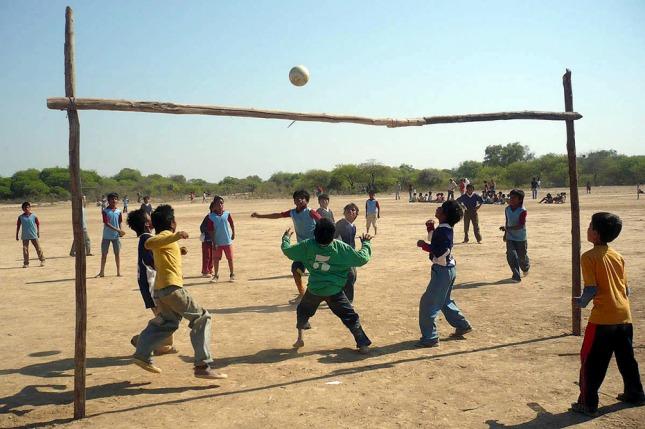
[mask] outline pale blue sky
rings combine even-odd
[[[573,72],[574,108],[585,116],[576,125],[578,152],[611,148],[627,154],[645,154],[645,1],[407,1],[134,1],[0,1],[0,93],[4,106],[0,119],[0,175],[8,176],[23,168],[67,165],[67,122],[65,113],[46,109],[46,97],[64,96],[63,55],[65,5],[74,8],[76,29],[77,96],[215,104],[287,110],[402,117],[517,110],[563,110],[562,75],[567,67]],[[84,111],[80,113],[82,167],[110,175],[125,167],[139,168],[143,173],[178,174],[215,181],[227,175],[239,177],[257,173],[264,178],[277,171],[300,171],[374,159],[389,165],[408,163],[418,167],[452,168],[465,159],[481,160],[486,145],[520,141],[538,154],[566,152],[563,122],[517,121],[395,129],[354,125],[298,123],[287,129],[288,121],[237,118]],[[293,87],[287,77],[291,65],[306,64],[312,76],[306,87]]]

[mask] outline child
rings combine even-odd
[[[188,234],[183,231],[175,232],[176,224],[173,208],[169,205],[160,205],[153,212],[151,219],[156,235],[147,239],[144,244],[144,248],[152,251],[157,274],[154,283],[154,298],[159,314],[151,320],[139,336],[133,362],[149,372],[160,373],[161,369],[154,365],[151,358],[152,351],[177,330],[181,319],[185,318],[189,321],[190,335],[195,354],[194,376],[198,378],[216,379],[227,378],[226,374],[217,373],[208,365],[213,361],[210,352],[211,316],[207,310],[203,309],[183,287],[181,254],[186,252],[179,247],[177,241],[188,238]]]
[[[125,195],[123,199],[123,213],[128,213],[129,199],[127,195]]]
[[[222,257],[222,253],[226,254],[230,275],[229,279],[232,283],[235,279],[233,260],[233,249],[232,245],[235,238],[235,229],[232,217],[228,211],[224,211],[224,199],[217,194],[213,199],[211,212],[208,216],[209,220],[207,228],[211,236],[211,240],[213,248],[213,262],[214,270],[211,282],[217,282],[218,278],[219,263]]]
[[[149,195],[147,195],[143,197],[143,202],[140,208],[144,210],[150,216],[153,210],[151,203],[151,199]]]
[[[145,249],[145,242],[152,237],[151,230],[152,225],[150,216],[144,210],[139,209],[129,213],[127,217],[127,224],[137,235],[139,239],[137,261],[137,276],[139,288],[144,302],[145,307],[150,309],[156,317],[159,313],[151,294],[152,289],[156,275],[152,251]],[[173,346],[173,337],[171,335],[153,351],[155,355],[177,353],[177,351]],[[131,340],[131,344],[136,348],[139,336],[135,335]]]
[[[316,210],[319,215],[323,218],[328,218],[331,222],[335,222],[334,217],[332,210],[328,209],[330,199],[328,195],[324,193],[319,195],[318,199],[320,207]]]
[[[500,230],[505,232],[503,239],[506,243],[507,253],[507,261],[512,272],[512,280],[516,282],[521,282],[520,268],[526,277],[529,272],[530,264],[527,252],[527,237],[526,224],[527,210],[523,207],[524,193],[521,189],[512,189],[509,194],[509,204],[505,209],[505,226],[500,227]]]
[[[86,209],[86,198],[84,195],[82,198],[82,225],[84,240],[84,244],[86,256],[93,256],[91,252],[91,243],[87,228]],[[76,245],[74,240],[69,254],[72,257],[76,255],[75,247]]]
[[[333,239],[336,231],[333,223],[327,219],[322,219],[315,225],[314,238],[302,241],[295,245],[290,245],[291,229],[287,229],[282,238],[282,252],[290,259],[296,261],[302,261],[311,274],[309,278],[307,290],[297,308],[297,320],[298,338],[292,347],[299,348],[304,347],[303,331],[309,328],[309,320],[315,313],[321,302],[325,301],[334,314],[338,316],[353,335],[359,352],[364,354],[368,353],[371,342],[363,330],[357,314],[343,291],[350,267],[362,266],[368,262],[371,256],[370,237],[367,233],[360,238],[363,244],[360,251],[355,250],[345,243]]]
[[[429,253],[429,257],[432,262],[431,278],[426,291],[421,298],[419,306],[419,323],[421,334],[417,347],[435,347],[439,345],[439,336],[436,324],[436,318],[441,310],[450,325],[456,328],[451,337],[460,337],[472,331],[472,327],[451,297],[451,293],[456,277],[455,261],[452,255],[453,239],[453,227],[462,217],[462,209],[456,201],[452,200],[444,203],[436,209],[435,215],[439,222],[439,226],[435,229],[433,220],[426,221],[426,225],[430,242],[429,244],[422,240],[417,241],[417,246]]]
[[[335,226],[336,230],[334,238],[342,241],[353,249],[355,249],[355,238],[357,229],[354,223],[359,213],[359,209],[357,205],[351,202],[344,207],[344,218],[338,221]],[[353,303],[354,295],[354,287],[357,276],[357,271],[355,267],[350,267],[345,286],[343,290],[350,303]]]
[[[587,240],[595,246],[581,256],[581,265],[584,282],[584,289],[581,296],[572,298],[574,305],[585,307],[593,299],[594,304],[585,332],[581,351],[580,394],[576,403],[572,404],[571,410],[591,416],[596,416],[598,405],[598,391],[604,379],[611,357],[615,353],[617,364],[624,383],[624,392],[616,396],[618,400],[636,405],[645,404],[645,395],[640,379],[638,365],[634,357],[632,340],[633,330],[629,300],[629,290],[626,279],[624,259],[620,254],[606,244],[618,237],[622,229],[622,221],[618,216],[605,212],[600,212],[593,215],[587,231]]]
[[[111,193],[107,195],[108,207],[102,211],[103,225],[103,236],[101,244],[101,266],[100,271],[96,277],[104,277],[104,271],[110,244],[112,244],[115,257],[115,261],[117,270],[117,276],[121,277],[120,268],[120,246],[121,248],[120,238],[126,234],[122,229],[122,215],[121,211],[116,205],[119,198],[118,193]]]
[[[307,206],[310,198],[309,193],[305,190],[298,190],[294,192],[293,197],[295,208],[282,212],[267,214],[261,214],[254,212],[250,215],[255,218],[276,219],[287,217],[291,217],[293,221],[297,242],[314,238],[314,231],[316,224],[322,217],[315,211],[308,208]],[[302,276],[305,271],[305,265],[300,261],[293,261],[291,269],[293,276],[299,295],[295,298],[289,301],[292,304],[297,305],[305,294],[305,290],[302,284]]]
[[[200,226],[200,239],[202,242],[202,277],[211,277],[213,272],[213,243],[211,233],[208,229],[209,219],[210,214],[213,212],[214,203],[212,201],[209,206],[209,214],[205,215]]]
[[[377,221],[380,217],[380,208],[379,203],[374,197],[376,193],[372,190],[368,191],[369,198],[366,202],[366,225],[367,233],[369,234],[370,225],[373,225],[374,229],[374,235],[378,234],[377,233]]]
[[[23,213],[18,217],[16,227],[16,241],[19,241],[19,232],[22,226],[22,231],[20,238],[22,240],[23,260],[23,268],[29,268],[29,243],[32,243],[37,253],[40,263],[40,267],[44,266],[45,258],[39,243],[39,238],[40,232],[39,225],[39,221],[36,215],[31,212],[31,205],[29,201],[24,201],[21,206]]]
[[[457,198],[457,202],[461,204],[464,208],[463,221],[464,219],[464,239],[463,243],[469,243],[469,234],[470,224],[472,221],[474,232],[474,234],[478,244],[481,244],[482,239],[478,221],[478,211],[483,203],[483,199],[479,195],[474,193],[474,185],[469,183],[466,187],[466,193]]]

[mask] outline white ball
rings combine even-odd
[[[307,68],[301,64],[290,69],[289,75],[289,79],[292,84],[296,86],[304,86],[308,82],[309,78],[309,72]]]

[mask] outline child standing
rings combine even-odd
[[[298,190],[293,193],[293,199],[295,208],[282,212],[267,214],[261,214],[254,212],[250,215],[255,218],[276,219],[287,217],[291,217],[293,221],[297,242],[300,242],[305,240],[314,238],[314,232],[316,224],[321,218],[320,214],[312,210],[307,207],[310,197],[309,193],[305,190]],[[305,266],[302,261],[294,260],[291,269],[292,273],[299,295],[295,298],[289,301],[290,304],[298,304],[306,292],[302,282],[302,277],[305,271]]]
[[[587,240],[595,246],[581,256],[581,265],[584,282],[584,289],[581,296],[572,298],[574,305],[585,307],[593,299],[594,304],[585,332],[581,351],[580,394],[576,403],[572,404],[571,410],[592,416],[596,415],[599,401],[598,391],[604,379],[611,357],[615,353],[617,364],[624,383],[624,392],[616,396],[618,400],[636,405],[645,404],[645,394],[641,383],[638,365],[634,357],[632,340],[633,330],[629,300],[629,292],[625,272],[625,263],[622,256],[606,244],[618,237],[622,229],[622,220],[612,213],[600,212],[593,215],[587,231]]]
[[[366,231],[369,235],[370,225],[373,225],[374,229],[374,235],[378,234],[377,233],[377,221],[380,217],[380,212],[381,214],[379,203],[374,197],[375,193],[372,189],[368,193],[369,197],[365,204],[366,210]]]
[[[474,192],[474,185],[469,183],[466,187],[466,193],[457,198],[457,201],[465,208],[463,217],[464,223],[464,239],[463,243],[469,243],[469,235],[470,223],[472,222],[475,237],[479,245],[482,240],[478,220],[478,211],[483,203],[482,197]]]
[[[104,277],[104,271],[109,250],[110,244],[112,244],[118,277],[121,277],[120,268],[120,249],[121,247],[120,238],[126,234],[122,229],[122,214],[121,210],[117,208],[117,204],[119,197],[117,193],[111,193],[107,195],[108,206],[102,211],[103,225],[103,236],[101,244],[101,266],[100,271],[96,277]]]
[[[209,221],[210,223],[209,217],[213,210],[214,203],[212,201],[209,206],[209,214],[206,214],[200,225],[200,239],[202,242],[202,277],[211,277],[213,272],[213,245],[211,233],[208,229]]]
[[[180,248],[177,242],[181,239],[188,239],[188,234],[183,231],[175,232],[176,226],[173,208],[169,205],[160,205],[153,212],[151,220],[157,234],[145,241],[144,248],[152,251],[157,273],[154,283],[154,293],[153,297],[158,308],[158,315],[151,320],[139,336],[135,353],[133,357],[135,364],[148,371],[159,374],[162,370],[153,364],[151,356],[153,350],[161,345],[170,335],[176,331],[182,318],[186,318],[189,322],[191,342],[195,353],[195,362],[194,373],[195,377],[212,379],[227,378],[226,374],[217,373],[208,366],[213,360],[210,352],[211,316],[209,312],[201,307],[183,287],[181,254],[185,253]]]
[[[320,207],[315,211],[323,218],[328,218],[331,222],[335,222],[333,212],[328,208],[330,199],[328,194],[322,193],[318,197]]]
[[[144,210],[150,216],[153,210],[151,203],[151,199],[149,195],[147,195],[143,197],[143,203],[142,203],[140,208]]]
[[[150,216],[144,210],[139,209],[129,213],[127,217],[127,224],[136,233],[139,240],[138,244],[137,263],[137,278],[139,287],[144,303],[145,307],[151,309],[154,316],[158,316],[159,312],[152,297],[152,289],[155,281],[156,273],[152,251],[145,248],[145,242],[152,237],[151,230],[152,225]],[[155,355],[175,353],[178,351],[173,347],[173,336],[169,335],[154,351]],[[139,335],[135,335],[131,340],[131,344],[135,347],[137,346]]]
[[[128,213],[129,201],[129,199],[127,195],[125,195],[123,199],[123,213]]]
[[[235,238],[235,229],[233,219],[229,212],[224,210],[224,201],[221,196],[217,195],[213,197],[212,210],[209,216],[208,230],[211,235],[212,246],[213,250],[213,273],[212,282],[217,282],[218,278],[219,263],[222,257],[222,253],[226,254],[230,275],[230,282],[235,281],[233,258],[233,249],[232,245]]]
[[[21,206],[23,213],[18,217],[16,227],[16,241],[19,241],[19,233],[22,227],[22,231],[20,238],[22,240],[23,262],[23,268],[29,268],[29,243],[31,242],[37,253],[40,262],[40,266],[44,266],[45,258],[39,243],[39,238],[40,232],[39,225],[39,221],[36,215],[31,212],[31,205],[29,201],[24,201]]]
[[[354,224],[359,212],[358,205],[351,203],[344,207],[344,218],[338,221],[335,226],[336,228],[335,239],[339,239],[352,248],[355,249],[355,238],[357,230],[356,226]],[[356,267],[350,267],[345,286],[343,290],[351,304],[354,298],[354,286],[356,281],[357,275]]]
[[[508,205],[505,209],[505,215],[506,221],[504,226],[500,227],[500,230],[505,232],[504,239],[506,243],[507,253],[507,261],[512,273],[512,280],[516,282],[521,282],[520,269],[526,277],[529,272],[530,264],[527,252],[527,237],[526,224],[527,210],[523,207],[524,193],[521,189],[514,189],[509,192],[509,198]]]
[[[456,329],[451,337],[460,337],[472,331],[471,325],[466,319],[451,296],[452,289],[456,278],[456,272],[455,261],[452,255],[453,239],[453,227],[462,217],[462,209],[455,200],[445,202],[436,209],[435,216],[439,221],[439,226],[435,229],[433,220],[426,221],[426,225],[430,243],[420,240],[416,244],[429,254],[429,258],[432,262],[431,278],[427,288],[420,301],[419,310],[419,323],[421,334],[417,347],[435,347],[439,345],[439,337],[436,323],[436,319],[440,311],[444,314],[448,323]]]
[[[362,328],[359,317],[343,291],[345,286],[349,268],[364,265],[369,261],[371,255],[370,236],[366,234],[361,237],[363,245],[360,251],[355,250],[345,243],[333,239],[336,231],[333,223],[327,219],[321,219],[315,226],[314,239],[307,239],[292,246],[289,241],[292,234],[290,227],[283,235],[281,248],[286,257],[295,261],[302,261],[311,274],[309,278],[307,290],[297,308],[297,320],[298,338],[292,347],[299,348],[304,346],[303,331],[309,328],[309,320],[315,313],[322,300],[326,302],[333,313],[339,317],[355,338],[357,348],[360,353],[368,353],[371,342]]]

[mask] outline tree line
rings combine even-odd
[[[421,191],[443,191],[450,178],[458,179],[466,177],[480,189],[485,180],[495,180],[498,188],[526,187],[534,177],[539,177],[544,187],[568,187],[568,165],[567,156],[562,154],[547,154],[536,158],[527,146],[515,142],[504,145],[493,145],[486,147],[483,161],[463,161],[454,169],[415,168],[410,165],[386,166],[373,160],[360,164],[341,164],[330,170],[315,169],[304,172],[276,172],[266,180],[254,175],[243,178],[226,177],[214,184],[201,179],[188,179],[182,175],[163,176],[158,174],[143,175],[137,169],[125,168],[110,177],[102,176],[92,170],[81,170],[82,191],[91,200],[109,192],[117,192],[121,195],[133,196],[137,193],[168,199],[177,198],[193,193],[199,196],[204,192],[224,195],[243,194],[255,197],[285,195],[299,188],[312,190],[320,186],[329,193],[348,194],[362,193],[371,188],[379,192],[392,192],[399,184],[404,191],[409,185]],[[588,182],[593,186],[604,185],[633,185],[645,180],[645,155],[630,156],[619,154],[614,150],[601,150],[587,153],[578,157],[579,183],[583,185]],[[52,168],[20,170],[10,177],[0,177],[0,200],[64,200],[70,198],[70,176],[67,168],[51,167]]]

